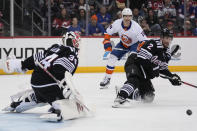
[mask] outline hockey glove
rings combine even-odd
[[[22,64],[20,59],[12,58],[11,58],[7,60],[6,59],[4,71],[7,73],[11,73],[15,72],[20,73],[25,73],[25,70],[22,70]]]
[[[104,40],[103,42],[105,51],[110,51],[111,53],[112,49],[112,45],[110,41],[108,40]]]
[[[177,86],[181,85],[182,83],[181,82],[181,78],[176,74],[172,74],[172,79],[169,79],[169,81],[170,81],[172,85]]]

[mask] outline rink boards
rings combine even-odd
[[[39,51],[46,49],[55,43],[61,43],[61,39],[56,37],[57,38],[49,37],[51,38],[45,37],[41,37],[37,38],[33,37],[27,38],[0,38],[0,74],[5,74],[2,69],[4,68],[4,67],[3,63],[8,55],[14,55],[18,58],[20,59],[24,59]],[[80,55],[79,66],[77,70],[77,72],[83,73],[96,72],[104,72],[107,61],[108,60],[103,60],[103,56],[104,52],[102,41],[103,41],[103,38],[99,37],[95,38],[96,37],[84,37],[86,38],[82,38],[82,41],[80,49]],[[196,52],[197,46],[197,37],[178,37],[173,39],[173,41],[170,48],[174,48],[177,44],[180,45],[180,49],[178,51],[172,58],[172,59],[169,64],[169,67],[171,71],[197,71],[197,56]],[[117,66],[115,69],[116,72],[123,72],[124,70],[123,66],[128,55],[127,54],[116,64]],[[119,41],[119,38],[113,38],[111,39],[116,45]],[[31,73],[31,70],[30,72],[27,73]]]

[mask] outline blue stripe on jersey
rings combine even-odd
[[[114,70],[115,67],[112,67],[107,65],[107,69],[112,70]]]
[[[108,47],[112,47],[111,43],[107,43],[105,44],[104,45],[104,49],[107,49]]]
[[[123,20],[121,24],[121,25],[123,29],[126,29],[126,31],[130,29],[132,24],[131,20],[130,23],[129,27],[125,27],[123,23]]]

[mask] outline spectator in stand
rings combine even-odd
[[[138,8],[134,8],[133,11],[133,20],[136,21],[139,25],[140,21],[144,18],[141,16],[140,17],[139,10]]]
[[[163,5],[163,0],[148,0],[148,6],[147,4],[148,8],[151,8],[152,9],[154,13],[158,13],[159,10],[163,8],[164,4]]]
[[[78,21],[77,17],[73,17],[72,20],[72,25],[68,28],[68,32],[72,31],[75,32],[77,32],[80,36],[81,34],[81,29],[78,23]]]
[[[186,18],[186,20],[190,20],[194,26],[195,22],[195,10],[194,6],[193,6],[191,1],[186,1],[186,15],[184,15],[184,11],[185,7],[184,6],[184,2],[181,3],[183,4],[181,4],[179,9],[178,12],[178,24],[181,28],[184,23],[184,19]]]
[[[79,0],[78,6],[78,10],[80,7],[84,7],[84,9],[86,9],[86,5],[85,0]],[[87,7],[88,11],[90,11],[90,6],[88,4]]]
[[[184,28],[181,29],[181,33],[180,31],[178,35],[181,36],[191,36],[195,35],[193,34],[195,30],[195,29],[192,28],[192,25],[190,21],[188,20],[186,21],[185,22],[185,26],[184,26],[186,29],[186,35],[184,35]]]
[[[176,32],[177,32],[175,28],[174,23],[171,21],[169,21],[166,26],[166,27],[168,30],[172,30],[174,34],[174,36],[176,36]]]
[[[121,19],[122,17],[122,12],[120,11],[118,11],[116,15],[117,16],[113,18],[113,22],[114,21],[118,19]]]
[[[68,13],[68,15],[69,13],[71,17],[75,17],[78,11],[78,0],[63,0],[64,8],[66,8]]]
[[[148,35],[154,36],[158,36],[160,34],[161,30],[161,28],[159,24],[158,23],[158,19],[156,15],[154,13],[152,9],[149,9],[148,12],[147,18],[146,19],[147,23],[149,26],[151,30],[151,34]]]
[[[80,7],[79,10],[79,16],[78,17],[79,21],[79,25],[81,29],[81,35],[85,35],[86,23],[86,12],[84,7]]]
[[[104,6],[106,7],[108,13],[109,11],[110,15],[112,13],[114,8],[112,7],[115,7],[115,1],[117,0],[96,0],[95,2],[99,9],[100,8]]]
[[[116,0],[116,4],[119,9],[123,10],[125,8],[130,6],[130,0]]]
[[[111,21],[112,19],[110,14],[106,12],[106,9],[103,5],[100,9],[100,11],[101,12],[97,13],[98,23],[102,25],[104,25],[102,26],[106,29],[111,23]]]
[[[197,36],[197,18],[195,22],[195,23],[194,36]]]
[[[0,23],[0,36],[5,36],[4,33],[4,25],[1,21]]]
[[[151,31],[151,30],[148,24],[147,23],[146,19],[142,19],[141,21],[140,19],[140,25],[142,28],[145,34],[145,35],[149,36]]]
[[[197,3],[196,1],[195,10],[195,19],[197,19]]]
[[[67,30],[70,26],[70,21],[71,23],[69,15],[68,16],[67,11],[64,7],[61,11],[60,15],[53,20],[52,27],[52,35],[55,36],[59,36],[66,32],[67,32]]]
[[[143,18],[147,18],[148,13],[148,9],[146,4],[145,3],[143,4],[142,5],[139,9],[138,7],[139,10],[140,8],[139,13]]]
[[[97,16],[95,15],[94,14],[91,18],[91,22],[88,26],[88,29],[89,35],[96,36],[102,36],[104,34],[105,30],[103,26],[97,22],[98,20]]]
[[[186,17],[190,19],[196,18],[195,17],[195,7],[193,6],[191,1],[186,1]],[[184,19],[185,15],[184,17],[184,12],[185,6],[184,8],[184,3],[182,3],[179,8],[178,12],[179,14],[179,18]]]
[[[132,9],[136,8],[141,9],[142,7],[143,6],[147,8],[147,0],[129,0],[129,5],[126,6],[131,8],[130,9],[134,10]]]
[[[90,11],[89,12],[89,16],[91,16],[97,13],[98,11],[96,10],[98,10],[96,5],[92,2],[89,2]]]
[[[38,7],[40,11],[41,16],[45,18],[47,21],[48,15],[48,1],[50,0],[44,0],[43,3],[41,3],[39,4],[40,8]],[[51,0],[51,17],[53,20],[58,13],[59,12],[62,10],[58,7],[58,3],[56,2],[57,1]]]
[[[160,24],[164,21],[162,20],[167,18],[168,20],[166,21],[171,21],[176,22],[176,11],[175,7],[172,3],[171,0],[164,0],[164,7],[159,10],[158,13],[159,22]]]

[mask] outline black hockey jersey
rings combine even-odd
[[[72,75],[75,72],[78,65],[78,49],[73,47],[55,44],[43,52],[39,52],[32,56],[26,59],[22,62],[22,69],[34,70],[33,71],[31,81],[32,86],[40,88],[49,86],[53,85],[57,85],[57,83],[45,72],[40,67],[35,64],[35,61],[37,61],[41,63],[55,78],[61,81],[64,77],[65,70],[71,73]]]
[[[152,73],[157,70],[158,70],[159,73],[164,74],[168,76],[170,76],[172,75],[170,71],[168,69],[168,62],[171,58],[170,49],[168,48],[164,48],[164,47],[161,42],[159,38],[158,40],[153,40],[145,41],[140,44],[139,45],[137,49],[137,63],[141,66],[143,67],[144,78],[149,77],[145,75],[153,75],[150,73]]]

